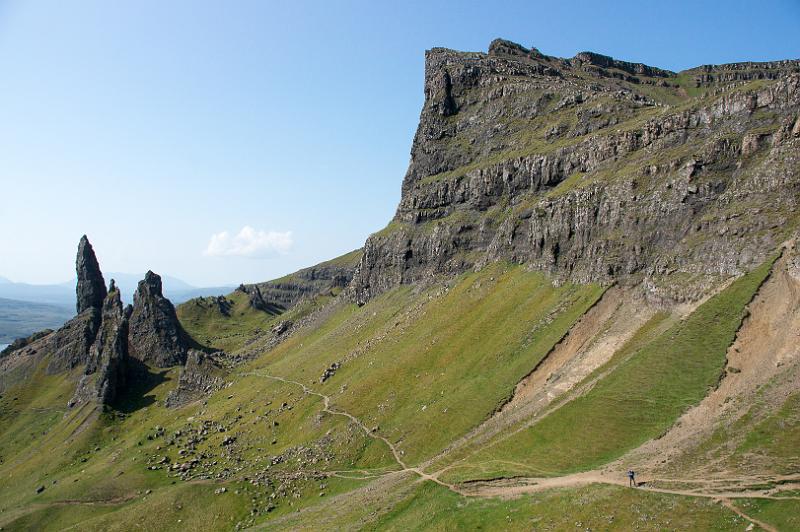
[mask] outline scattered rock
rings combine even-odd
[[[329,379],[335,374],[336,370],[340,368],[340,363],[334,362],[325,370],[320,378],[320,382],[321,384],[325,382]]]

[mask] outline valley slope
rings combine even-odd
[[[177,345],[134,360],[140,336],[127,333],[129,349],[119,351],[123,378],[114,398],[68,405],[98,353],[109,352],[109,341],[88,351],[88,361],[60,368],[43,340],[0,357],[0,525],[6,530],[128,530],[133,522],[147,530],[309,529],[491,529],[794,530],[800,528],[800,262],[798,239],[800,187],[800,63],[794,61],[707,66],[676,73],[586,52],[567,60],[499,39],[484,54],[435,48],[426,54],[425,99],[397,214],[357,251],[278,280],[241,287],[225,297],[188,300],[174,311],[181,324],[146,321],[148,335],[172,331]],[[116,315],[103,303],[103,323],[118,332],[153,305],[168,309],[159,287],[149,300]],[[636,470],[638,487],[629,487],[626,470]],[[152,293],[145,278],[140,297]]]

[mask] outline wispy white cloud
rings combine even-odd
[[[234,256],[254,258],[266,258],[287,254],[293,244],[292,231],[282,232],[257,230],[249,226],[244,226],[235,236],[226,231],[213,234],[204,252],[205,256]]]

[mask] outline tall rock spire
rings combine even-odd
[[[107,405],[119,396],[127,379],[126,363],[128,354],[128,319],[122,304],[119,290],[115,288],[113,280],[102,306],[102,321],[93,343],[88,352],[88,356],[84,373],[68,406],[72,407],[82,403],[93,401]]]
[[[101,309],[107,293],[104,280],[97,260],[92,247],[85,234],[81,239],[78,248],[76,263],[77,280],[76,295],[77,297],[76,308],[78,315],[89,308],[94,308]]]

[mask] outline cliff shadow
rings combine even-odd
[[[151,368],[139,360],[129,357],[126,362],[127,366],[127,379],[123,391],[115,400],[111,406],[120,412],[129,414],[148,406],[153,405],[156,401],[155,394],[148,393],[171,378],[167,376],[169,369]]]

